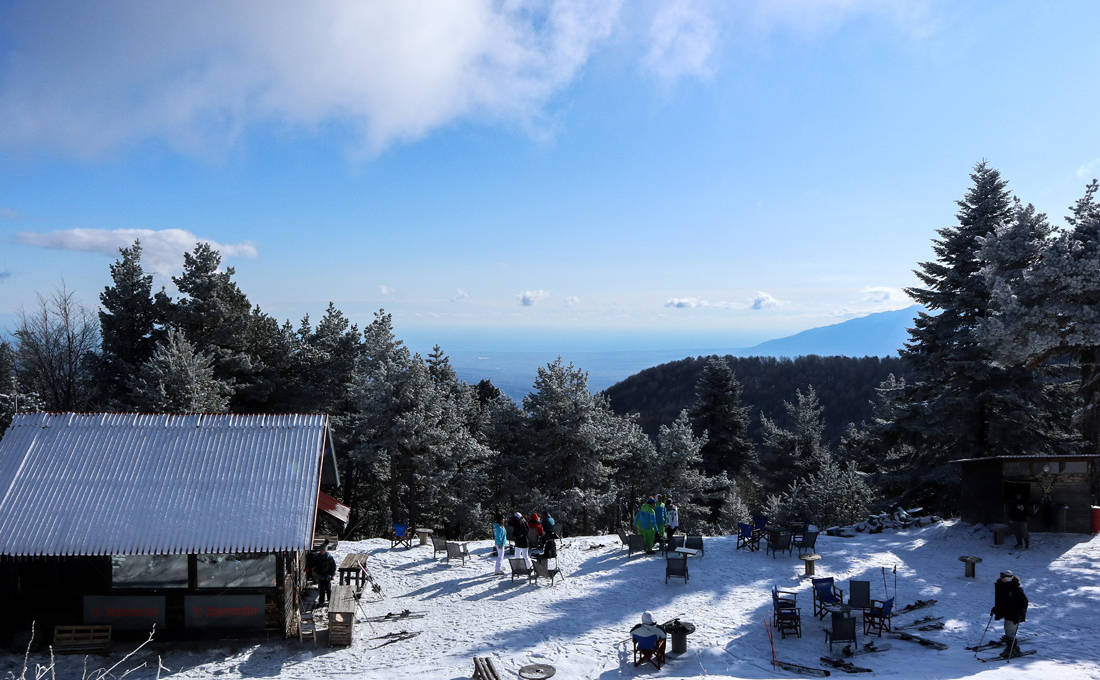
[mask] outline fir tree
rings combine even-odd
[[[794,403],[784,401],[786,428],[762,413],[761,416],[762,448],[765,452],[765,466],[770,472],[772,487],[784,488],[792,479],[807,475],[819,467],[824,456],[828,455],[823,439],[824,428],[824,407],[820,404],[813,386],[808,386],[806,391],[796,390]]]
[[[732,476],[752,470],[756,464],[756,456],[752,442],[748,435],[750,407],[741,405],[742,387],[726,361],[716,356],[708,358],[695,388],[696,399],[690,414],[697,434],[706,434],[707,441],[702,450],[704,469],[710,476],[724,472]]]
[[[1066,219],[1069,229],[1059,234],[1036,261],[1020,275],[990,273],[994,301],[993,312],[982,324],[982,339],[991,348],[998,360],[1011,365],[1020,364],[1032,369],[1054,366],[1067,360],[1078,369],[1076,426],[1091,452],[1100,451],[1100,340],[1100,276],[1100,204],[1097,200],[1098,184],[1094,179]]]
[[[134,405],[128,391],[127,384],[139,366],[150,357],[161,334],[161,327],[169,301],[163,290],[154,297],[152,290],[153,276],[145,273],[141,263],[142,247],[136,239],[130,247],[120,249],[120,257],[110,267],[112,285],[106,287],[99,297],[102,307],[99,313],[102,358],[100,384],[106,398],[124,408],[130,408]]]
[[[908,295],[934,313],[919,312],[902,354],[914,369],[915,379],[908,387],[904,407],[898,415],[897,425],[904,438],[916,444],[918,457],[911,461],[913,487],[918,490],[953,456],[984,456],[998,453],[992,431],[1000,427],[993,397],[999,390],[1012,390],[1011,379],[994,366],[975,332],[989,307],[990,292],[983,274],[980,253],[983,240],[1005,229],[1013,215],[1013,202],[999,173],[983,162],[978,164],[971,175],[973,185],[958,203],[957,225],[938,230],[939,238],[932,243],[937,260],[922,263],[916,273],[924,287],[907,288]]]
[[[231,387],[214,376],[212,356],[199,352],[178,330],[170,329],[162,341],[156,345],[151,356],[142,364],[132,387],[132,392],[139,408],[146,411],[177,413],[213,413],[227,411]]]
[[[7,341],[0,340],[0,435],[1,437],[16,413],[33,412],[42,409],[42,403],[36,394],[23,390],[16,376],[16,351]]]
[[[711,519],[711,507],[717,506],[720,512],[719,521],[726,520],[738,511],[729,503],[738,503],[740,499],[725,473],[713,477],[707,476],[703,470],[703,450],[707,442],[706,433],[696,437],[688,411],[684,410],[671,426],[661,426],[658,436],[658,444],[656,460],[652,468],[652,479],[659,482],[661,491],[675,500],[682,525],[686,527],[700,527]]]

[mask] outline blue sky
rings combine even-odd
[[[282,319],[318,315],[330,299],[361,324],[380,306],[394,313],[399,332],[421,347],[438,338],[448,349],[588,349],[739,346],[868,313],[904,307],[915,263],[929,258],[935,228],[949,225],[973,164],[984,157],[1003,172],[1015,192],[1059,220],[1090,178],[1100,174],[1098,4],[1093,2],[829,2],[319,3],[306,9],[248,3],[189,2],[184,9],[148,3],[0,3],[0,322],[63,282],[91,306],[106,282],[112,254],[139,233],[162,282],[179,266],[182,251],[199,239],[219,243],[251,300]]]

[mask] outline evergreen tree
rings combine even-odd
[[[786,427],[761,413],[762,448],[765,452],[765,468],[769,470],[772,487],[783,488],[793,479],[805,476],[817,469],[828,452],[823,441],[824,425],[824,407],[820,404],[813,386],[808,386],[806,391],[796,390],[794,403],[784,401]]]
[[[1059,234],[1033,263],[1020,275],[991,272],[989,279],[994,292],[993,312],[982,324],[982,339],[1000,361],[1033,369],[1057,367],[1058,362],[1070,362],[1078,371],[1076,425],[1090,452],[1100,451],[1100,340],[1100,263],[1100,204],[1097,200],[1098,184],[1093,179],[1066,219],[1069,229]]]
[[[589,533],[596,525],[599,517],[613,506],[617,493],[612,473],[645,436],[636,425],[625,424],[609,410],[605,399],[592,396],[587,385],[587,373],[570,364],[565,366],[560,358],[539,369],[532,392],[524,398],[527,447],[531,460],[531,484],[543,494],[545,503],[555,508],[566,521]]]
[[[181,332],[197,351],[211,355],[214,361],[215,377],[239,389],[251,383],[253,368],[248,352],[251,306],[247,298],[233,280],[235,269],[230,266],[221,271],[221,255],[208,244],[198,243],[192,252],[184,254],[183,272],[172,280],[182,296],[170,307],[169,324]]]
[[[169,301],[163,290],[154,297],[152,290],[153,276],[145,273],[141,263],[142,247],[136,239],[130,247],[120,249],[120,257],[110,267],[112,285],[106,287],[99,297],[102,307],[99,312],[101,343],[100,385],[106,399],[127,410],[133,406],[127,386],[138,367],[150,357],[161,334],[161,328]]]
[[[231,387],[214,376],[212,357],[199,351],[178,331],[171,329],[162,341],[155,346],[152,354],[141,366],[131,390],[138,407],[146,411],[177,413],[214,413],[227,411]]]
[[[682,525],[686,527],[700,527],[710,519],[712,505],[724,506],[732,501],[728,496],[732,487],[725,473],[711,478],[703,472],[703,450],[707,442],[707,434],[695,435],[689,414],[685,409],[671,426],[661,426],[658,436],[658,446],[656,460],[652,468],[652,479],[659,482],[661,491],[675,500]],[[728,514],[733,510],[732,506],[724,511]]]
[[[704,469],[711,476],[725,472],[732,477],[754,469],[757,461],[753,445],[748,435],[750,407],[741,405],[742,387],[726,361],[716,356],[707,359],[695,388],[696,400],[690,414],[697,434],[706,434],[707,440],[702,450]]]
[[[16,413],[33,412],[42,409],[42,403],[36,394],[23,390],[16,376],[16,351],[7,341],[0,340],[0,435],[1,437]]]
[[[989,306],[990,293],[983,273],[980,252],[984,239],[1004,229],[1013,216],[1013,202],[999,173],[983,162],[978,164],[971,175],[973,184],[959,204],[956,226],[938,230],[939,238],[932,243],[937,260],[922,263],[916,273],[924,287],[908,288],[908,295],[936,314],[919,313],[902,354],[912,366],[916,378],[908,387],[905,408],[898,414],[897,425],[903,437],[917,445],[917,458],[909,462],[915,475],[911,485],[919,491],[951,456],[984,456],[998,453],[991,431],[999,428],[993,395],[1011,383],[991,362],[988,352],[980,345],[976,331]]]

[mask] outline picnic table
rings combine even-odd
[[[431,537],[435,532],[431,529],[416,529],[416,532],[419,538],[419,545],[427,545],[430,543]]]
[[[350,553],[343,558],[338,568],[338,583],[341,585],[351,585],[353,582],[356,591],[362,590],[364,585],[368,579],[365,568],[365,564],[368,557],[368,553]]]

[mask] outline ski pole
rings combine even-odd
[[[989,619],[980,639],[976,647],[981,647],[984,643],[985,638],[993,619],[993,615],[991,612]],[[975,658],[979,657],[978,656],[978,650],[975,650]]]
[[[896,562],[893,568],[894,582],[894,589],[893,594],[896,600],[897,573],[897,567]]]
[[[881,570],[884,583],[884,595],[888,593],[886,576],[885,575],[885,567],[882,567]]]

